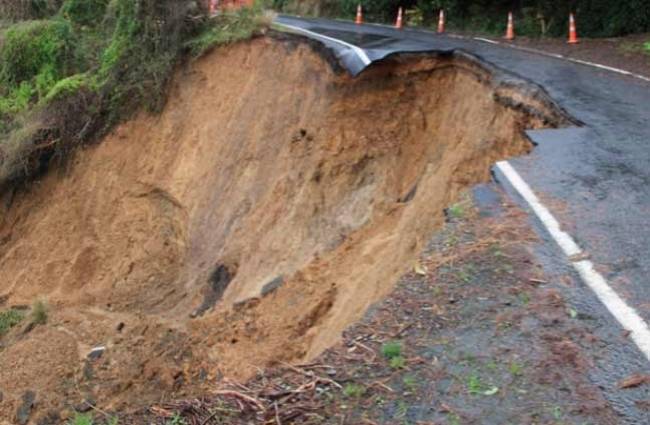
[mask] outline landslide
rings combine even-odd
[[[36,392],[35,418],[54,412],[65,416],[85,398],[105,410],[122,409],[207,390],[217,379],[246,377],[273,363],[308,360],[335,342],[345,328],[390,291],[399,276],[408,269],[463,188],[489,179],[490,167],[497,160],[531,151],[524,129],[562,125],[566,121],[540,90],[516,80],[497,78],[490,68],[463,54],[396,56],[374,65],[355,79],[341,71],[322,48],[303,40],[277,35],[219,48],[176,73],[166,107],[160,115],[143,114],[119,127],[100,143],[81,149],[70,163],[26,187],[4,193],[0,205],[0,308],[27,305],[42,299],[48,306],[48,323],[28,328],[18,326],[2,338],[0,352],[0,417],[13,418],[26,391]],[[107,348],[98,359],[87,356],[97,345]]]

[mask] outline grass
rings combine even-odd
[[[187,45],[194,57],[199,57],[218,45],[228,44],[247,39],[271,25],[272,18],[261,13],[261,9],[255,8],[251,9],[245,8],[237,11],[223,13],[214,18],[215,25],[211,26],[197,37],[189,41]]]
[[[47,306],[42,300],[38,300],[33,304],[31,314],[31,320],[34,324],[41,325],[46,324],[48,317]]]
[[[200,56],[215,46],[249,38],[270,24],[270,19],[264,16],[261,3],[241,11],[225,13],[211,19],[201,13],[193,0],[66,0],[58,11],[48,19],[12,23],[8,25],[0,21],[0,156],[0,184],[23,181],[48,167],[49,158],[66,159],[79,145],[100,137],[117,124],[144,108],[152,112],[159,112],[165,104],[168,83],[177,64],[189,55]],[[46,141],[48,148],[38,148]]]
[[[181,417],[179,413],[176,413],[170,420],[166,421],[166,425],[186,425],[187,423],[184,418]]]
[[[350,398],[360,398],[365,394],[366,390],[364,386],[359,384],[353,383],[349,383],[347,384],[346,384],[343,390],[345,397]]]
[[[469,375],[467,382],[467,390],[470,395],[481,395],[490,396],[495,394],[499,391],[499,387],[489,385],[482,381],[479,375],[475,373]]]
[[[402,346],[400,342],[394,341],[384,343],[381,349],[382,355],[389,360],[395,358],[400,357],[402,353]]]
[[[520,364],[516,362],[512,362],[509,366],[509,371],[512,376],[515,377],[521,376],[523,373],[523,365]]]
[[[389,360],[389,364],[392,369],[404,369],[406,366],[406,362],[405,358],[401,356],[396,356],[398,357],[394,357]]]
[[[465,210],[464,206],[460,203],[456,203],[448,208],[448,214],[450,218],[457,219],[462,219],[465,215]]]
[[[94,425],[96,424],[91,414],[87,414],[75,413],[75,416],[71,420],[66,423],[66,425]],[[102,423],[104,425],[118,425],[119,421],[117,417],[110,417],[107,421]]]
[[[650,55],[650,41],[642,42],[636,42],[628,41],[620,44],[620,49],[625,53],[631,54],[635,54],[642,53],[640,54]]]
[[[5,311],[0,312],[0,337],[9,331],[13,327],[20,323],[24,318],[25,314],[21,311],[14,309],[10,309]]]
[[[404,386],[409,390],[409,391],[414,392],[418,389],[419,386],[416,377],[415,377],[411,375],[404,376],[403,381]]]
[[[92,416],[89,414],[84,414],[76,413],[72,420],[68,422],[68,425],[93,425],[94,423]]]

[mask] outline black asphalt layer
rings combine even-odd
[[[509,161],[570,235],[576,240],[616,292],[646,320],[650,323],[650,83],[592,67],[471,39],[441,35],[426,31],[407,29],[400,30],[380,25],[356,25],[350,22],[280,16],[275,22],[301,28],[325,37],[312,36],[331,48],[345,67],[355,76],[368,65],[349,47],[331,39],[337,39],[361,48],[371,62],[402,52],[467,52],[502,70],[542,86],[562,109],[584,125],[567,129],[530,131],[529,135],[537,147],[530,155]],[[614,319],[566,265],[566,260],[541,226],[538,233],[549,243],[538,250],[547,268],[556,268],[557,274],[573,274],[576,284],[567,289],[577,309],[593,319],[600,330],[602,340],[595,349],[600,350],[601,361],[595,365],[592,379],[600,385],[621,416],[621,423],[650,424],[650,411],[638,407],[640,401],[650,399],[650,390],[643,388],[628,392],[617,391],[615,382],[634,372],[650,373],[650,367],[647,360],[630,341],[621,336],[621,329]]]

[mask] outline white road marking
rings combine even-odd
[[[481,41],[492,44],[496,44],[496,45],[500,44],[498,41],[492,40],[485,38],[478,37],[474,37],[475,40]]]
[[[314,32],[295,26],[279,22],[275,22],[275,24],[312,36],[313,38],[322,39],[341,44],[347,47],[355,52],[355,53],[366,66],[370,64],[371,61],[363,49],[359,48],[359,47],[341,40],[327,36]]]
[[[541,203],[530,187],[507,161],[499,161],[496,166],[528,204],[540,220],[551,236],[569,258],[569,260],[582,279],[625,330],[629,331],[631,339],[650,362],[650,328],[643,318],[618,295],[609,285],[603,276],[595,270],[592,262],[587,260],[572,260],[571,258],[583,252],[571,236],[567,233],[561,230],[559,223],[546,207]]]
[[[509,163],[505,161],[500,161],[496,165],[530,206],[549,232],[552,237],[568,257],[572,257],[582,253],[581,249],[569,234],[561,230],[560,224],[550,212],[540,201],[525,181],[520,176]]]
[[[636,344],[646,357],[650,360],[650,328],[634,309],[625,303],[621,298],[608,284],[603,276],[595,270],[591,261],[585,260],[572,263],[582,278],[621,325],[622,327],[630,332],[630,337]]]
[[[578,59],[572,58],[558,54],[552,53],[530,48],[504,43],[498,41],[480,37],[473,37],[474,40],[480,41],[492,44],[505,46],[511,48],[532,53],[564,60],[609,71],[636,78],[650,83],[650,78],[642,75],[633,73],[629,71],[596,63]]]

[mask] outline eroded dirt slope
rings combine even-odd
[[[562,123],[538,92],[495,83],[488,72],[468,59],[447,57],[395,58],[374,66],[356,79],[335,71],[311,45],[294,40],[261,38],[218,50],[178,73],[165,111],[160,116],[143,115],[121,126],[101,143],[81,151],[65,170],[53,171],[25,191],[4,195],[0,228],[0,292],[5,308],[44,299],[49,307],[49,322],[32,330],[17,328],[4,337],[0,358],[1,417],[13,417],[25,391],[34,390],[37,402],[33,418],[90,399],[106,410],[138,405],[203,389],[224,376],[242,378],[271,363],[313,357],[336,341],[344,328],[391,290],[399,275],[409,267],[461,189],[489,178],[489,166],[499,159],[531,150],[522,129]],[[107,346],[100,359],[87,360],[91,347]]]

